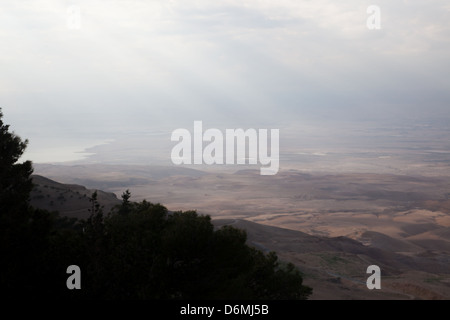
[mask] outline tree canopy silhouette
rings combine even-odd
[[[4,295],[12,296],[30,293],[42,278],[38,278],[40,272],[39,267],[42,263],[43,253],[48,244],[48,236],[51,225],[50,213],[40,210],[35,210],[29,207],[29,196],[33,186],[31,176],[33,169],[30,161],[18,163],[29,141],[24,141],[18,136],[9,130],[9,125],[3,124],[3,115],[0,108],[0,256],[2,260],[0,267],[0,289]]]

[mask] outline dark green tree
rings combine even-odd
[[[9,125],[4,124],[2,119],[3,115],[0,108],[0,213],[3,223],[13,223],[18,224],[22,223],[28,219],[29,195],[33,187],[31,177],[33,171],[31,162],[27,161],[20,163],[17,162],[24,152],[28,143],[28,140],[23,141],[19,136],[9,131]]]
[[[122,195],[122,202],[119,208],[119,214],[123,215],[127,215],[130,212],[131,208],[131,203],[129,199],[130,199],[131,195],[130,191],[127,189]]]
[[[9,130],[9,125],[3,124],[3,115],[0,109],[0,255],[1,259],[0,268],[0,289],[3,296],[31,296],[38,295],[36,288],[41,285],[43,280],[41,276],[42,268],[41,260],[48,245],[48,238],[52,223],[52,218],[50,214],[42,210],[35,210],[29,206],[29,197],[33,186],[31,176],[33,169],[30,161],[18,162],[24,152],[28,142],[23,140],[18,136]]]
[[[101,237],[104,226],[104,219],[103,206],[99,203],[98,198],[98,194],[97,190],[93,192],[91,197],[88,198],[91,204],[91,208],[89,209],[90,215],[85,225],[86,229],[85,230],[88,235],[95,237]]]
[[[194,211],[178,212],[168,212],[166,208],[158,204],[153,204],[144,200],[140,203],[133,204],[128,215],[113,214],[105,218],[104,238],[101,253],[97,252],[91,256],[99,259],[96,268],[88,268],[87,275],[91,287],[90,295],[97,298],[118,299],[305,299],[311,294],[311,289],[303,285],[301,275],[294,265],[280,263],[275,253],[265,254],[258,250],[247,245],[245,231],[228,226],[215,230],[210,217],[199,215]],[[88,252],[93,250],[93,246],[88,246]],[[94,270],[102,270],[95,274]]]

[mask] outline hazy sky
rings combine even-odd
[[[176,1],[90,0],[69,1],[51,0],[17,0],[0,2],[0,103],[6,119],[17,133],[30,140],[32,150],[80,150],[128,131],[151,131],[162,126],[166,129],[191,126],[195,119],[211,125],[266,127],[308,119],[361,121],[366,119],[435,118],[450,118],[450,3],[446,0],[377,1],[345,0],[341,1],[261,0]],[[366,12],[368,5],[378,5],[381,15],[381,30],[368,30],[366,23],[370,15]]]

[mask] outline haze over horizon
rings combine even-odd
[[[169,140],[144,139],[153,135],[170,136],[170,132],[179,127],[191,129],[194,120],[202,120],[207,127],[230,128],[280,128],[282,143],[286,150],[301,152],[317,143],[334,144],[338,136],[347,145],[361,146],[370,141],[381,146],[389,140],[379,138],[377,129],[405,135],[396,141],[402,144],[416,127],[423,128],[416,135],[443,139],[442,149],[449,150],[445,134],[433,132],[438,128],[448,132],[450,120],[450,84],[448,76],[450,69],[450,6],[447,1],[342,1],[337,4],[330,1],[242,1],[226,0],[212,3],[208,1],[98,1],[77,0],[67,1],[42,0],[38,1],[17,1],[0,4],[0,69],[0,106],[7,122],[17,134],[30,140],[27,156],[38,163],[85,159],[87,148],[98,146],[94,151],[105,150],[109,144],[117,151],[126,141],[133,146],[134,158],[128,154],[126,161],[144,163],[149,150],[167,150],[174,144]],[[368,6],[374,4],[381,9],[381,30],[367,29]],[[358,133],[366,129],[364,136],[373,134],[373,138],[362,141]],[[107,153],[97,159],[107,159]]]

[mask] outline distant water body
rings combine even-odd
[[[94,155],[94,153],[87,151],[91,148],[96,146],[103,145],[113,142],[113,139],[103,140],[88,139],[84,138],[85,139],[65,139],[62,141],[59,139],[36,139],[38,143],[34,143],[31,139],[26,151],[22,157],[22,160],[30,160],[34,163],[57,163],[77,161],[85,160],[90,156]]]
[[[381,125],[353,124],[349,126],[333,127],[306,125],[280,127],[280,169],[296,169],[306,171],[346,172],[368,172],[402,174],[435,175],[449,175],[450,161],[449,137],[450,129],[446,126],[424,125],[412,123],[404,125]],[[130,128],[118,127],[113,131],[92,132],[91,130],[79,130],[75,133],[68,130],[62,133],[56,134],[41,131],[27,132],[21,136],[29,138],[29,145],[22,159],[40,163],[88,164],[92,163],[134,165],[172,165],[170,154],[175,143],[170,140],[172,130],[178,128]],[[223,169],[222,167],[202,166],[193,166],[197,169]],[[232,166],[231,170],[240,167]]]

